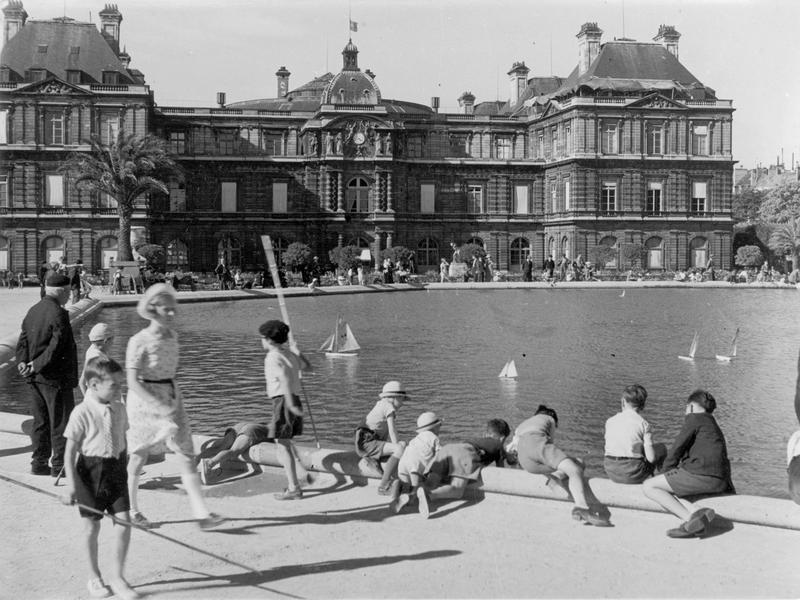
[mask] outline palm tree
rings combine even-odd
[[[786,222],[776,225],[769,238],[768,244],[770,248],[783,255],[791,255],[792,264],[792,268],[796,269],[800,268],[800,217],[795,218],[791,218]]]
[[[98,136],[94,135],[88,142],[91,148],[89,153],[73,153],[59,170],[69,173],[74,180],[76,188],[104,193],[116,201],[119,220],[118,245],[118,261],[132,261],[132,252],[130,238],[131,218],[138,199],[151,192],[169,193],[164,180],[179,173],[179,167],[168,152],[164,140],[155,136],[140,137],[120,130],[116,140],[109,145],[103,144]]]

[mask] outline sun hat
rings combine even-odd
[[[420,432],[428,430],[434,427],[442,422],[433,411],[428,411],[423,413],[418,417],[417,422],[417,427],[416,431]]]
[[[91,342],[100,341],[113,337],[113,334],[110,328],[107,324],[101,322],[94,325],[89,333],[88,338]]]
[[[280,320],[269,320],[261,325],[259,328],[260,335],[278,344],[283,344],[288,340],[289,326]]]
[[[153,306],[154,300],[160,296],[168,296],[175,300],[177,299],[174,288],[164,283],[157,283],[147,288],[143,296],[139,301],[136,309],[138,314],[143,318],[148,320],[152,320],[154,313]]]
[[[391,380],[384,385],[380,394],[380,398],[386,398],[390,397],[401,396],[405,397],[407,395],[405,390],[400,382],[395,380]]]
[[[70,280],[67,276],[57,273],[53,273],[47,277],[45,283],[46,287],[68,287],[70,284]]]

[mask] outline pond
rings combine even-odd
[[[800,324],[795,316],[800,298],[795,290],[711,289],[627,289],[623,297],[619,289],[553,289],[513,290],[445,290],[298,298],[286,301],[298,343],[311,358],[314,369],[303,381],[321,443],[351,443],[354,428],[372,406],[387,379],[401,379],[412,397],[398,413],[402,435],[412,436],[416,418],[424,410],[435,410],[445,421],[440,437],[444,443],[480,433],[487,418],[504,417],[513,428],[543,403],[557,409],[561,423],[556,439],[570,453],[586,461],[591,475],[602,475],[603,424],[618,409],[621,390],[629,383],[640,382],[650,393],[645,413],[657,441],[671,442],[681,426],[686,396],[697,387],[709,390],[718,400],[717,418],[727,438],[738,492],[787,498],[785,448],[789,436],[798,426],[793,407]],[[276,299],[181,305],[176,327],[181,339],[180,381],[195,433],[214,434],[238,420],[267,421],[270,410],[263,384],[263,354],[257,329],[264,320],[281,317]],[[101,319],[118,331],[110,354],[122,362],[128,338],[145,324],[132,308],[114,309],[93,316],[76,332],[82,357],[89,328]],[[363,350],[357,358],[327,358],[316,350],[334,329],[337,313],[348,321]],[[16,378],[0,383],[0,409],[26,413],[24,384]],[[739,328],[738,355],[731,363],[717,362],[714,354],[727,353],[735,329]],[[498,379],[498,372],[512,358],[520,374],[516,380]],[[686,353],[696,330],[700,342],[694,362],[680,360],[677,355]],[[310,423],[300,443],[314,443]]]

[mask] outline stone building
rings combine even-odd
[[[699,82],[678,60],[678,31],[661,25],[653,42],[605,41],[596,23],[583,24],[577,37],[578,65],[568,77],[531,77],[525,62],[515,62],[509,72],[509,100],[478,103],[469,91],[459,97],[459,114],[440,114],[436,97],[430,106],[383,97],[373,72],[359,68],[359,51],[351,41],[344,47],[342,68],[292,89],[286,66],[276,72],[276,97],[228,104],[220,96],[218,108],[156,106],[140,72],[128,69],[130,58],[118,49],[120,13],[113,5],[101,13],[101,30],[66,19],[23,22],[0,57],[0,69],[12,71],[0,85],[0,108],[8,126],[3,143],[13,159],[6,163],[3,226],[7,262],[30,269],[62,238],[71,255],[102,269],[104,252],[113,239],[113,218],[101,199],[76,194],[65,181],[60,204],[53,205],[47,179],[66,149],[81,149],[77,127],[84,133],[114,126],[162,135],[185,170],[182,180],[170,182],[170,195],[150,198],[137,221],[150,241],[166,246],[169,266],[206,271],[221,257],[246,269],[264,263],[259,236],[268,232],[282,249],[295,240],[308,243],[321,257],[338,244],[370,248],[375,259],[383,249],[399,244],[415,251],[420,270],[434,269],[441,257],[450,258],[449,242],[483,244],[500,269],[518,269],[528,251],[539,265],[548,254],[586,257],[595,245],[608,245],[617,252],[606,268],[627,268],[621,249],[627,244],[642,244],[647,250],[647,267],[654,270],[704,266],[712,253],[717,267],[731,265],[732,101],[717,99],[713,90]],[[44,79],[32,79],[40,46],[52,44],[58,27],[85,34],[80,82],[70,82],[69,51],[65,45],[60,65],[44,62]],[[65,133],[60,145],[47,138],[50,106],[63,113]],[[113,84],[94,65],[115,64]],[[7,14],[25,12],[16,0],[5,9]],[[89,47],[106,58],[89,61]]]

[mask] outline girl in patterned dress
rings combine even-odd
[[[150,453],[164,452],[167,448],[176,453],[180,460],[182,482],[190,501],[192,511],[202,530],[214,527],[225,520],[219,515],[209,512],[202,494],[199,476],[197,472],[190,424],[182,402],[180,391],[175,378],[178,365],[179,349],[177,335],[170,327],[174,319],[177,302],[174,289],[161,282],[148,288],[136,308],[141,317],[150,320],[150,325],[136,334],[129,340],[126,355],[127,382],[128,386],[127,409],[130,425],[127,441],[130,458],[128,465],[128,480],[132,522],[144,527],[153,527],[152,523],[139,511],[137,494],[140,472]]]

